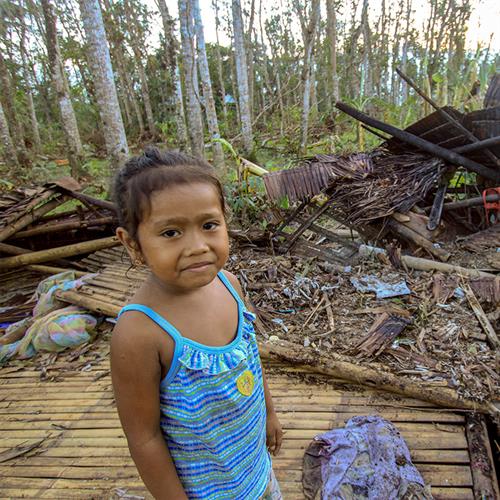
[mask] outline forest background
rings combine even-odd
[[[338,99],[402,129],[432,111],[395,72],[397,66],[440,104],[467,111],[480,108],[488,82],[500,65],[499,35],[470,23],[481,14],[484,26],[495,26],[483,20],[500,19],[500,8],[496,2],[471,0],[277,0],[268,3],[261,0],[78,0],[2,0],[0,28],[0,135],[3,161],[0,165],[0,184],[7,188],[34,180],[40,183],[68,173],[87,182],[87,193],[105,197],[109,176],[126,157],[150,142],[207,157],[229,180],[235,178],[235,152],[271,170],[290,167],[296,159],[306,155],[369,149],[381,141],[333,107]]]

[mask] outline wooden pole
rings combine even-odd
[[[397,67],[396,71],[400,77],[404,80],[427,102],[437,111],[440,116],[441,116],[467,137],[471,142],[476,143],[480,141],[473,135],[471,131],[466,128],[461,124],[452,116],[443,109],[434,101],[423,92],[412,79],[407,76]],[[498,159],[492,152],[485,148],[483,148],[492,161],[498,166],[500,163]]]
[[[475,500],[489,500],[500,499],[500,495],[494,463],[495,463],[490,445],[485,418],[483,415],[467,415],[465,428],[470,456],[470,466],[472,475],[473,491]],[[492,439],[491,443],[496,443]]]
[[[482,277],[500,279],[497,275],[485,272],[479,270],[466,268],[441,262],[405,255],[400,255],[401,262],[410,268],[423,271],[432,271],[432,270],[461,275],[473,278],[478,278]],[[359,257],[366,258],[378,255],[378,254],[387,255],[387,252],[383,249],[362,244],[359,248]]]
[[[57,274],[68,271],[72,271],[77,278],[82,277],[90,273],[84,272],[69,268],[63,268],[50,266],[40,265],[31,265],[26,268],[35,271],[40,272],[51,275]]]
[[[367,115],[341,102],[337,102],[336,107],[347,114],[364,123],[390,134],[407,143],[419,148],[424,151],[434,156],[436,156],[457,166],[461,166],[495,182],[500,184],[500,172],[489,169],[480,164],[451,151],[434,144],[406,131],[397,128],[370,117]]]
[[[20,231],[15,234],[15,238],[25,238],[43,234],[48,234],[75,229],[81,229],[115,223],[117,222],[117,217],[103,217],[101,218],[80,220],[58,223],[45,224],[28,230]]]
[[[0,259],[0,270],[13,268],[31,264],[35,264],[50,261],[58,258],[62,258],[80,254],[93,252],[101,249],[113,247],[121,244],[116,236],[64,246],[46,250],[39,251],[21,255]]]
[[[348,361],[337,354],[331,353],[326,356],[311,349],[306,349],[300,345],[281,340],[277,342],[260,343],[259,348],[260,355],[264,359],[280,359],[301,367],[311,372],[338,378],[372,387],[381,390],[429,402],[447,408],[465,409],[494,414],[498,412],[492,404],[486,403],[481,403],[461,398],[454,390],[439,386],[435,386],[372,368],[368,366],[359,366]]]
[[[495,137],[490,138],[470,144],[464,145],[453,149],[454,152],[459,153],[469,153],[474,151],[483,149],[500,144],[500,135]]]
[[[7,239],[17,232],[40,218],[47,213],[58,207],[67,200],[67,196],[63,195],[57,195],[54,199],[31,211],[5,227],[0,232],[0,242]]]
[[[443,206],[443,210],[448,211],[458,209],[471,207],[476,206],[482,206],[484,202],[482,197],[469,198],[469,199],[446,203]],[[489,202],[500,201],[500,194],[493,195],[486,195],[486,201]]]

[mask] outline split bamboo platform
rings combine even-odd
[[[90,358],[83,356],[69,364],[59,356],[41,372],[34,362],[18,362],[0,369],[0,498],[113,499],[123,498],[134,499],[150,498],[130,457],[126,440],[119,422],[113,397],[109,369],[109,347],[107,338],[98,338],[92,347],[97,354]],[[481,498],[481,491],[498,491],[498,483],[484,475],[484,459],[493,471],[490,445],[483,420],[471,434],[470,413],[443,409],[418,400],[400,397],[320,376],[312,377],[302,369],[276,361],[265,361],[265,365],[274,402],[285,432],[282,451],[272,460],[285,500],[303,500],[301,480],[303,452],[314,436],[333,428],[343,426],[348,419],[357,415],[379,414],[393,422],[407,442],[414,462],[436,499],[460,500]],[[110,260],[108,267],[77,292],[64,292],[60,298],[92,307],[108,316],[115,316],[117,308],[124,304],[143,276],[141,271],[127,271],[128,265],[115,262],[116,253],[107,250],[100,253]],[[485,450],[481,461],[477,459],[478,446]]]
[[[68,372],[60,381],[40,381],[40,372],[30,369],[4,368],[0,371],[0,498],[48,498],[69,499],[150,498],[140,479],[130,456],[115,408],[107,358],[85,371]],[[272,461],[285,499],[296,500],[304,498],[301,492],[302,459],[304,450],[315,435],[341,425],[354,415],[379,414],[394,422],[407,442],[416,466],[432,489],[435,499],[474,499],[474,476],[471,466],[464,415],[449,411],[443,411],[416,400],[390,397],[372,390],[326,382],[317,385],[301,378],[301,372],[278,363],[267,362],[270,387],[285,433],[282,452]]]

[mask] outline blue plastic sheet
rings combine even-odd
[[[351,277],[350,280],[356,290],[364,293],[369,292],[375,292],[377,299],[394,297],[411,294],[411,291],[407,285],[405,279],[394,283],[388,283],[373,275],[365,275],[359,278]]]

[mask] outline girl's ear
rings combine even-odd
[[[116,229],[116,235],[120,241],[126,249],[129,256],[133,265],[140,265],[144,263],[143,257],[137,242],[131,238],[127,230],[121,226]]]

